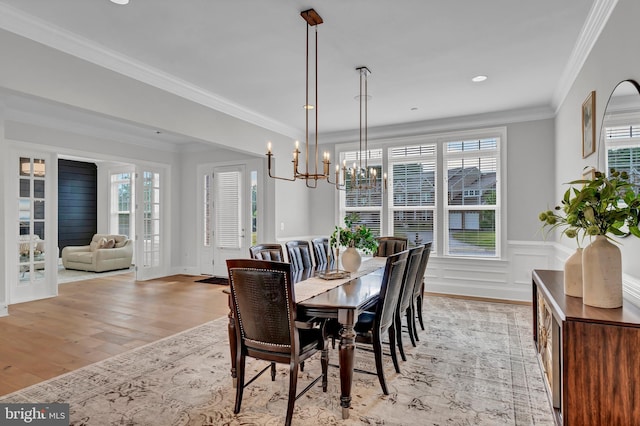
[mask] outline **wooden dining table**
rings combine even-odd
[[[375,304],[381,287],[386,258],[382,257],[374,257],[364,260],[359,270],[346,278],[327,280],[319,277],[318,272],[312,269],[293,272],[292,277],[296,283],[294,287],[298,317],[312,317],[324,319],[335,319],[341,324],[339,350],[339,362],[341,391],[340,402],[343,420],[349,418],[355,351],[355,335],[354,326],[360,313]],[[235,326],[235,320],[231,304],[231,297],[228,304],[230,308],[228,329],[231,355],[231,370],[234,386],[237,386],[236,363],[236,346],[237,340]]]

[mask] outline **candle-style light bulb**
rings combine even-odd
[[[269,140],[268,144],[267,149],[268,147],[268,154],[271,154],[272,150],[272,144]]]

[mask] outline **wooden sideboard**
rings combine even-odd
[[[640,425],[640,308],[625,300],[622,308],[608,309],[592,307],[583,304],[582,299],[564,295],[563,271],[534,270],[532,274],[533,308],[533,336],[541,365],[544,371],[557,425]]]

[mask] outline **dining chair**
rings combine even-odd
[[[373,346],[376,369],[376,373],[359,370],[358,371],[377,375],[384,395],[389,395],[385,379],[382,358],[383,353],[382,346],[382,338],[384,334],[388,333],[390,353],[396,373],[400,373],[395,346],[396,342],[395,313],[402,285],[403,276],[407,265],[408,251],[403,251],[387,257],[377,304],[374,312],[365,311],[360,314],[354,328],[356,335],[356,342],[369,344]]]
[[[289,364],[289,391],[285,425],[290,425],[296,400],[322,379],[323,392],[327,391],[328,348],[323,322],[319,327],[317,321],[298,321],[293,284],[291,277],[291,267],[289,263],[250,259],[232,259],[227,261],[236,334],[236,365],[237,377],[236,398],[234,413],[240,412],[244,389],[266,371],[270,365],[261,370],[255,377],[245,383],[245,368],[246,356],[271,362]],[[315,378],[300,394],[296,395],[297,387],[298,371],[302,363],[321,350],[321,375]]]
[[[404,350],[402,339],[402,317],[406,315],[407,325],[407,329],[413,346],[416,347],[415,338],[415,333],[414,329],[415,323],[412,319],[413,310],[411,309],[413,298],[415,285],[422,257],[424,246],[420,245],[409,250],[406,269],[402,281],[402,286],[395,314],[395,324],[397,343],[402,360],[406,362],[406,356]]]
[[[268,243],[266,244],[261,244],[250,247],[250,256],[252,259],[263,260],[269,260],[283,262],[285,261],[282,245],[277,243]]]
[[[334,261],[335,256],[329,245],[329,238],[325,237],[321,237],[312,239],[313,251],[315,257],[315,261],[317,266],[324,265],[326,266],[327,264],[331,265]]]
[[[378,248],[375,256],[384,257],[403,251],[407,249],[408,242],[407,238],[391,236],[377,237],[376,239],[378,242]]]
[[[417,315],[422,330],[425,330],[422,311],[425,286],[424,278],[426,271],[426,269],[431,252],[432,242],[429,242],[423,245],[424,248],[419,268],[417,273],[412,300],[411,307],[412,312],[411,315],[411,319],[413,323],[414,336],[416,341],[419,341],[415,319]]]
[[[311,247],[308,241],[300,240],[293,240],[285,243],[286,248],[289,261],[294,271],[313,268],[312,253]]]

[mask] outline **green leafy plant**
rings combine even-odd
[[[344,217],[345,228],[336,226],[330,238],[330,244],[333,249],[337,246],[350,247],[354,247],[361,250],[365,253],[372,254],[377,251],[378,243],[371,230],[365,225],[357,225],[356,223],[360,221],[360,216],[356,213],[350,213]]]
[[[609,235],[621,237],[632,235],[640,238],[639,222],[640,216],[640,197],[634,185],[630,183],[628,174],[611,169],[609,176],[596,171],[592,180],[576,180],[568,183],[572,185],[583,185],[579,188],[572,186],[565,192],[560,206],[556,206],[554,210],[543,211],[539,214],[539,218],[543,223],[543,227],[549,232],[557,228],[562,228],[561,234],[577,239],[582,232],[582,238],[587,235],[591,236],[602,235],[610,239]]]

